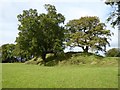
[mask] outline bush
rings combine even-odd
[[[60,64],[66,64],[64,65],[69,64],[77,65],[86,64],[96,64],[100,62],[100,61],[104,59],[102,56],[99,56],[94,54],[88,53],[89,54],[79,53],[75,53],[73,54],[72,54],[70,58],[67,60],[61,61]],[[69,54],[70,54],[70,53],[69,52]]]
[[[46,66],[54,66],[58,64],[58,61],[57,60],[53,60],[53,61],[46,62],[45,65]]]
[[[108,57],[119,57],[120,55],[120,50],[116,48],[113,48],[109,50],[104,54]]]

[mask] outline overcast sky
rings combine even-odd
[[[66,18],[65,24],[66,23],[70,20],[74,19],[78,19],[82,16],[98,16],[100,18],[101,22],[105,22],[112,8],[109,6],[104,4],[103,0],[18,0],[0,0],[0,47],[3,44],[10,43],[14,43],[18,33],[17,27],[18,27],[17,15],[21,13],[22,13],[23,10],[27,10],[31,8],[36,9],[37,9],[39,13],[41,13],[45,12],[44,5],[45,4],[51,4],[56,6],[57,12],[62,13]],[[108,49],[119,46],[118,45],[118,33],[117,28],[115,29],[111,28],[111,27],[108,23],[108,29],[110,29],[113,33],[114,31],[114,36],[112,36],[112,41],[110,41],[111,45],[112,46],[106,49]],[[75,50],[79,50],[77,47]]]

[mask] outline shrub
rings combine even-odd
[[[52,61],[47,62],[46,61],[45,66],[54,66],[58,64],[58,61],[56,60],[52,60]]]
[[[120,50],[116,48],[113,48],[109,50],[104,54],[108,57],[119,57],[120,55]]]

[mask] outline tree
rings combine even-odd
[[[27,53],[29,52],[32,56],[37,57],[41,56],[44,61],[46,60],[45,58],[47,53],[55,53],[64,49],[63,45],[64,37],[64,26],[63,28],[61,24],[64,23],[65,18],[64,17],[61,13],[57,13],[55,6],[49,4],[45,4],[45,8],[47,11],[47,13],[38,14],[37,10],[36,9],[32,10],[34,9],[27,10],[23,10],[23,13],[18,15],[18,20],[20,23],[18,29],[20,32],[19,31],[19,35],[16,39],[17,45],[18,45],[20,50]]]
[[[18,17],[18,20],[20,23],[18,27],[19,32],[18,35],[19,35],[16,39],[17,44],[16,45],[16,51],[17,49],[22,56],[23,52],[28,52],[32,53],[31,47],[32,48],[33,47],[32,44],[32,37],[33,39],[35,35],[34,35],[37,28],[36,26],[37,22],[37,18],[38,14],[36,9],[32,10],[34,9],[29,9],[31,10],[23,10],[23,14],[20,14],[16,17]]]
[[[1,46],[1,50],[2,54],[1,58],[2,62],[14,62],[15,58],[13,52],[14,48],[15,50],[15,45],[13,44],[5,44]]]
[[[77,46],[82,48],[84,52],[87,52],[87,54],[89,49],[90,49],[98,51],[100,50],[101,51],[105,51],[106,49],[106,45],[110,45],[108,40],[109,40],[111,35],[110,30],[106,30],[106,26],[105,24],[100,22],[99,18],[95,16],[94,17],[88,16],[84,17],[79,18],[81,19],[76,19],[72,20],[67,23],[66,28],[68,31],[67,36],[68,34],[68,38],[66,39],[67,43],[67,46],[73,47]]]
[[[108,57],[119,57],[120,55],[120,50],[117,48],[113,48],[109,50],[104,54]]]
[[[114,9],[114,11],[110,13],[110,15],[107,20],[107,21],[111,21],[111,24],[113,27],[120,24],[120,0],[116,1],[118,0],[107,0],[104,2],[108,5],[111,5]]]
[[[23,62],[29,60],[33,58],[32,55],[33,54],[31,54],[27,51],[20,49],[20,45],[18,43],[17,45],[16,43],[15,48],[13,51],[13,55],[20,61],[18,62]]]

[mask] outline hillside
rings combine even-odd
[[[68,52],[69,53],[64,53],[66,54],[62,53],[57,55],[56,57],[52,54],[48,54],[47,57],[47,63],[44,65],[48,66],[63,65],[91,65],[106,66],[113,65],[117,66],[118,64],[118,57],[105,57],[98,55],[93,54],[91,53],[87,53],[89,54],[82,53]],[[32,64],[39,65],[43,65],[43,62],[41,58],[32,58],[34,59],[25,62],[25,64]]]

